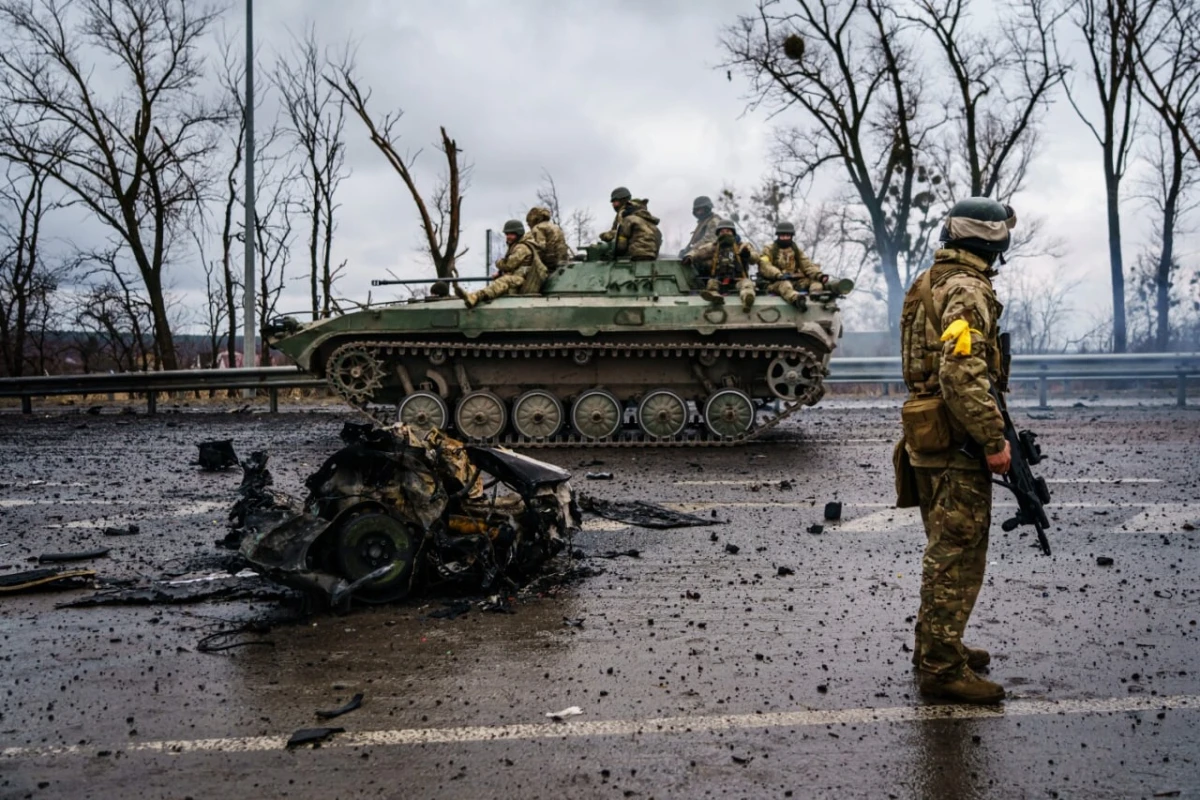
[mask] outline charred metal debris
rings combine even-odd
[[[346,444],[305,481],[307,496],[302,500],[274,489],[266,454],[258,450],[242,461],[243,477],[238,499],[230,513],[231,532],[225,543],[236,546],[251,566],[273,580],[322,598],[334,607],[347,605],[351,598],[373,604],[398,600],[421,588],[439,585],[474,592],[500,592],[518,589],[537,577],[547,562],[567,547],[581,520],[566,470],[501,448],[467,446],[437,430],[419,432],[401,424],[385,428],[347,423],[341,434]]]

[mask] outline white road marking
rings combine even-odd
[[[890,531],[903,526],[917,526],[921,524],[920,510],[916,508],[908,508],[902,509],[891,507],[873,513],[868,515],[835,523],[832,529],[839,532],[874,533]]]
[[[111,505],[130,502],[126,500],[84,499],[0,499],[0,508],[12,508],[39,505],[55,506],[60,505]]]
[[[338,733],[321,747],[376,747],[614,736],[688,734],[745,729],[811,727],[842,724],[911,723],[950,719],[1000,719],[1022,717],[1130,713],[1166,710],[1200,710],[1200,694],[1153,697],[1130,697],[1083,700],[1014,700],[999,706],[955,705],[910,706],[824,710],[803,710],[754,714],[665,717],[640,720],[617,720],[409,729]],[[0,750],[0,758],[12,759],[77,755],[91,756],[101,749],[126,754],[140,753],[247,752],[276,751],[286,749],[287,735],[148,741],[117,746],[83,745],[10,747]]]
[[[1108,529],[1110,533],[1133,532],[1161,532],[1182,531],[1184,525],[1190,525],[1194,528],[1200,528],[1200,504],[1184,504],[1160,504],[1149,506],[1141,513],[1121,523],[1117,523]]]
[[[780,478],[733,479],[693,480],[681,480],[673,481],[674,485],[704,486],[709,485],[723,485],[727,486],[750,485],[760,485],[768,487],[783,480],[793,481],[793,478]],[[1162,483],[1164,479],[1144,478],[1118,478],[1112,479],[1090,478],[1050,478],[1045,482],[1056,484],[1143,484]]]
[[[1052,478],[1045,481],[1049,484],[1145,484],[1162,483],[1164,479],[1142,478],[1124,478],[1110,479],[1088,478]]]
[[[674,485],[694,485],[698,486],[709,485],[758,485],[769,486],[772,484],[777,484],[781,481],[785,480],[792,481],[790,477],[768,479],[764,478],[754,479],[725,479],[703,480],[681,480],[673,481]]]

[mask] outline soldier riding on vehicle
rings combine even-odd
[[[798,293],[797,289],[807,292],[824,292],[831,279],[803,251],[794,241],[795,227],[791,222],[781,221],[776,224],[776,240],[765,249],[761,257],[758,275],[770,282],[767,288],[770,293],[777,294],[785,301],[803,310],[807,307],[806,295]]]
[[[693,214],[698,222],[687,245],[679,253],[680,258],[695,249],[714,240],[716,236],[716,224],[720,221],[721,217],[713,211],[713,202],[708,196],[697,196],[693,202]]]
[[[455,282],[454,287],[455,294],[464,301],[468,309],[473,308],[482,300],[489,301],[507,294],[537,294],[547,276],[547,269],[520,221],[515,219],[505,222],[503,229],[508,247],[506,254],[495,262],[500,274],[482,289],[474,292],[466,292]]]
[[[707,280],[701,295],[704,299],[715,304],[724,304],[723,292],[732,286],[737,290],[745,312],[749,312],[754,302],[755,294],[754,282],[749,278],[750,267],[756,258],[753,249],[748,243],[741,242],[737,235],[735,224],[728,220],[719,220],[715,225],[716,239],[690,252],[684,257],[683,262],[695,266],[701,278]]]
[[[526,222],[529,226],[528,237],[548,271],[552,272],[570,261],[571,253],[561,227],[551,220],[551,214],[548,208],[538,206],[530,209],[526,217]]]
[[[657,258],[662,242],[662,234],[658,227],[659,219],[651,214],[647,208],[647,200],[634,200],[628,188],[619,187],[611,192],[611,202],[616,214],[612,228],[600,235],[600,239],[613,245],[612,254],[617,258],[628,258],[634,261],[651,261]]]

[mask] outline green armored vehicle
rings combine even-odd
[[[700,284],[692,268],[677,260],[607,261],[591,250],[586,261],[573,262],[553,272],[538,295],[508,295],[470,309],[453,297],[414,298],[303,325],[290,318],[274,320],[265,332],[268,342],[307,371],[322,377],[350,404],[388,423],[398,420],[416,428],[441,428],[470,441],[527,446],[594,446],[731,444],[749,440],[804,406],[820,401],[830,355],[843,331],[837,293],[811,295],[804,311],[762,291],[748,313],[733,294],[726,305],[714,305],[699,297]],[[853,284],[843,280],[838,287],[846,292]]]

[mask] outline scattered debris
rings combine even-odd
[[[568,627],[578,628],[582,628],[585,620],[585,618],[569,618],[563,617],[563,624]]]
[[[557,712],[546,712],[545,716],[555,721],[561,721],[566,718],[584,714],[581,708],[577,706],[572,706]]]
[[[811,534],[822,534],[824,530],[824,526],[820,524],[812,524],[805,530]]]
[[[827,521],[837,521],[841,519],[843,504],[835,501],[826,503],[824,510],[824,519]]]
[[[344,732],[346,729],[339,727],[321,727],[317,728],[308,728],[298,730],[292,734],[286,745],[289,749],[306,744],[312,744],[317,747],[324,741],[336,734]]]
[[[218,599],[224,600],[245,599],[274,600],[289,598],[295,596],[290,590],[265,580],[255,573],[247,571],[235,575],[223,574],[169,581],[139,581],[130,586],[111,586],[88,596],[57,604],[56,608],[70,608],[125,605],[186,604]]]
[[[429,618],[453,620],[470,612],[471,608],[471,603],[467,600],[451,602],[442,608],[432,611],[427,615]]]
[[[790,576],[795,574],[795,570],[789,567],[785,566],[779,566],[777,570],[777,576],[781,577]]]
[[[581,519],[569,482],[570,474],[555,466],[501,448],[469,447],[437,430],[421,434],[400,424],[384,429],[347,423],[341,435],[348,445],[332,455],[304,484],[310,493],[303,501],[273,490],[265,453],[256,452],[242,465],[245,474],[232,512],[230,541],[240,541],[240,554],[274,581],[326,598],[332,606],[344,605],[352,598],[368,602],[387,602],[405,597],[419,584],[447,582],[469,590],[488,590],[498,585],[517,588],[534,577],[564,546]],[[500,483],[514,493],[499,493]]]
[[[0,595],[11,594],[50,589],[63,590],[90,586],[97,573],[92,570],[61,570],[53,568],[45,568],[7,574],[0,577]]]
[[[622,557],[640,558],[640,551],[632,548],[624,551],[606,551],[605,553],[594,556],[595,558],[610,559],[614,559]]]
[[[1113,557],[1101,556],[1096,558],[1096,562],[1097,566],[1106,567],[1111,566],[1115,563]]]
[[[609,472],[589,472],[585,474],[585,478],[589,480],[613,480],[613,473]]]
[[[232,445],[232,439],[201,442],[197,444],[199,450],[198,463],[201,468],[207,471],[221,471],[240,463]]]
[[[97,558],[106,557],[110,551],[110,548],[98,548],[93,550],[73,552],[51,553],[39,555],[37,558],[38,563],[58,563],[93,559]]]
[[[102,532],[104,536],[125,536],[138,535],[140,532],[140,527],[136,524],[130,524],[123,527],[105,527]]]
[[[726,552],[732,555],[738,554],[740,550],[739,546],[731,543],[727,543],[724,548]]]
[[[329,710],[319,710],[315,712],[316,716],[321,719],[332,719],[351,712],[360,708],[364,697],[363,693],[356,693],[347,703],[337,709]]]
[[[272,630],[269,625],[259,622],[249,622],[234,629],[219,631],[203,637],[197,645],[197,652],[210,654],[248,646],[275,646],[275,641],[266,639],[238,640],[237,637],[245,635],[264,635]]]
[[[663,506],[645,501],[609,501],[580,493],[578,500],[581,509],[605,518],[647,528],[664,529],[721,524],[726,524],[725,520],[704,518],[691,514],[674,511]]]

